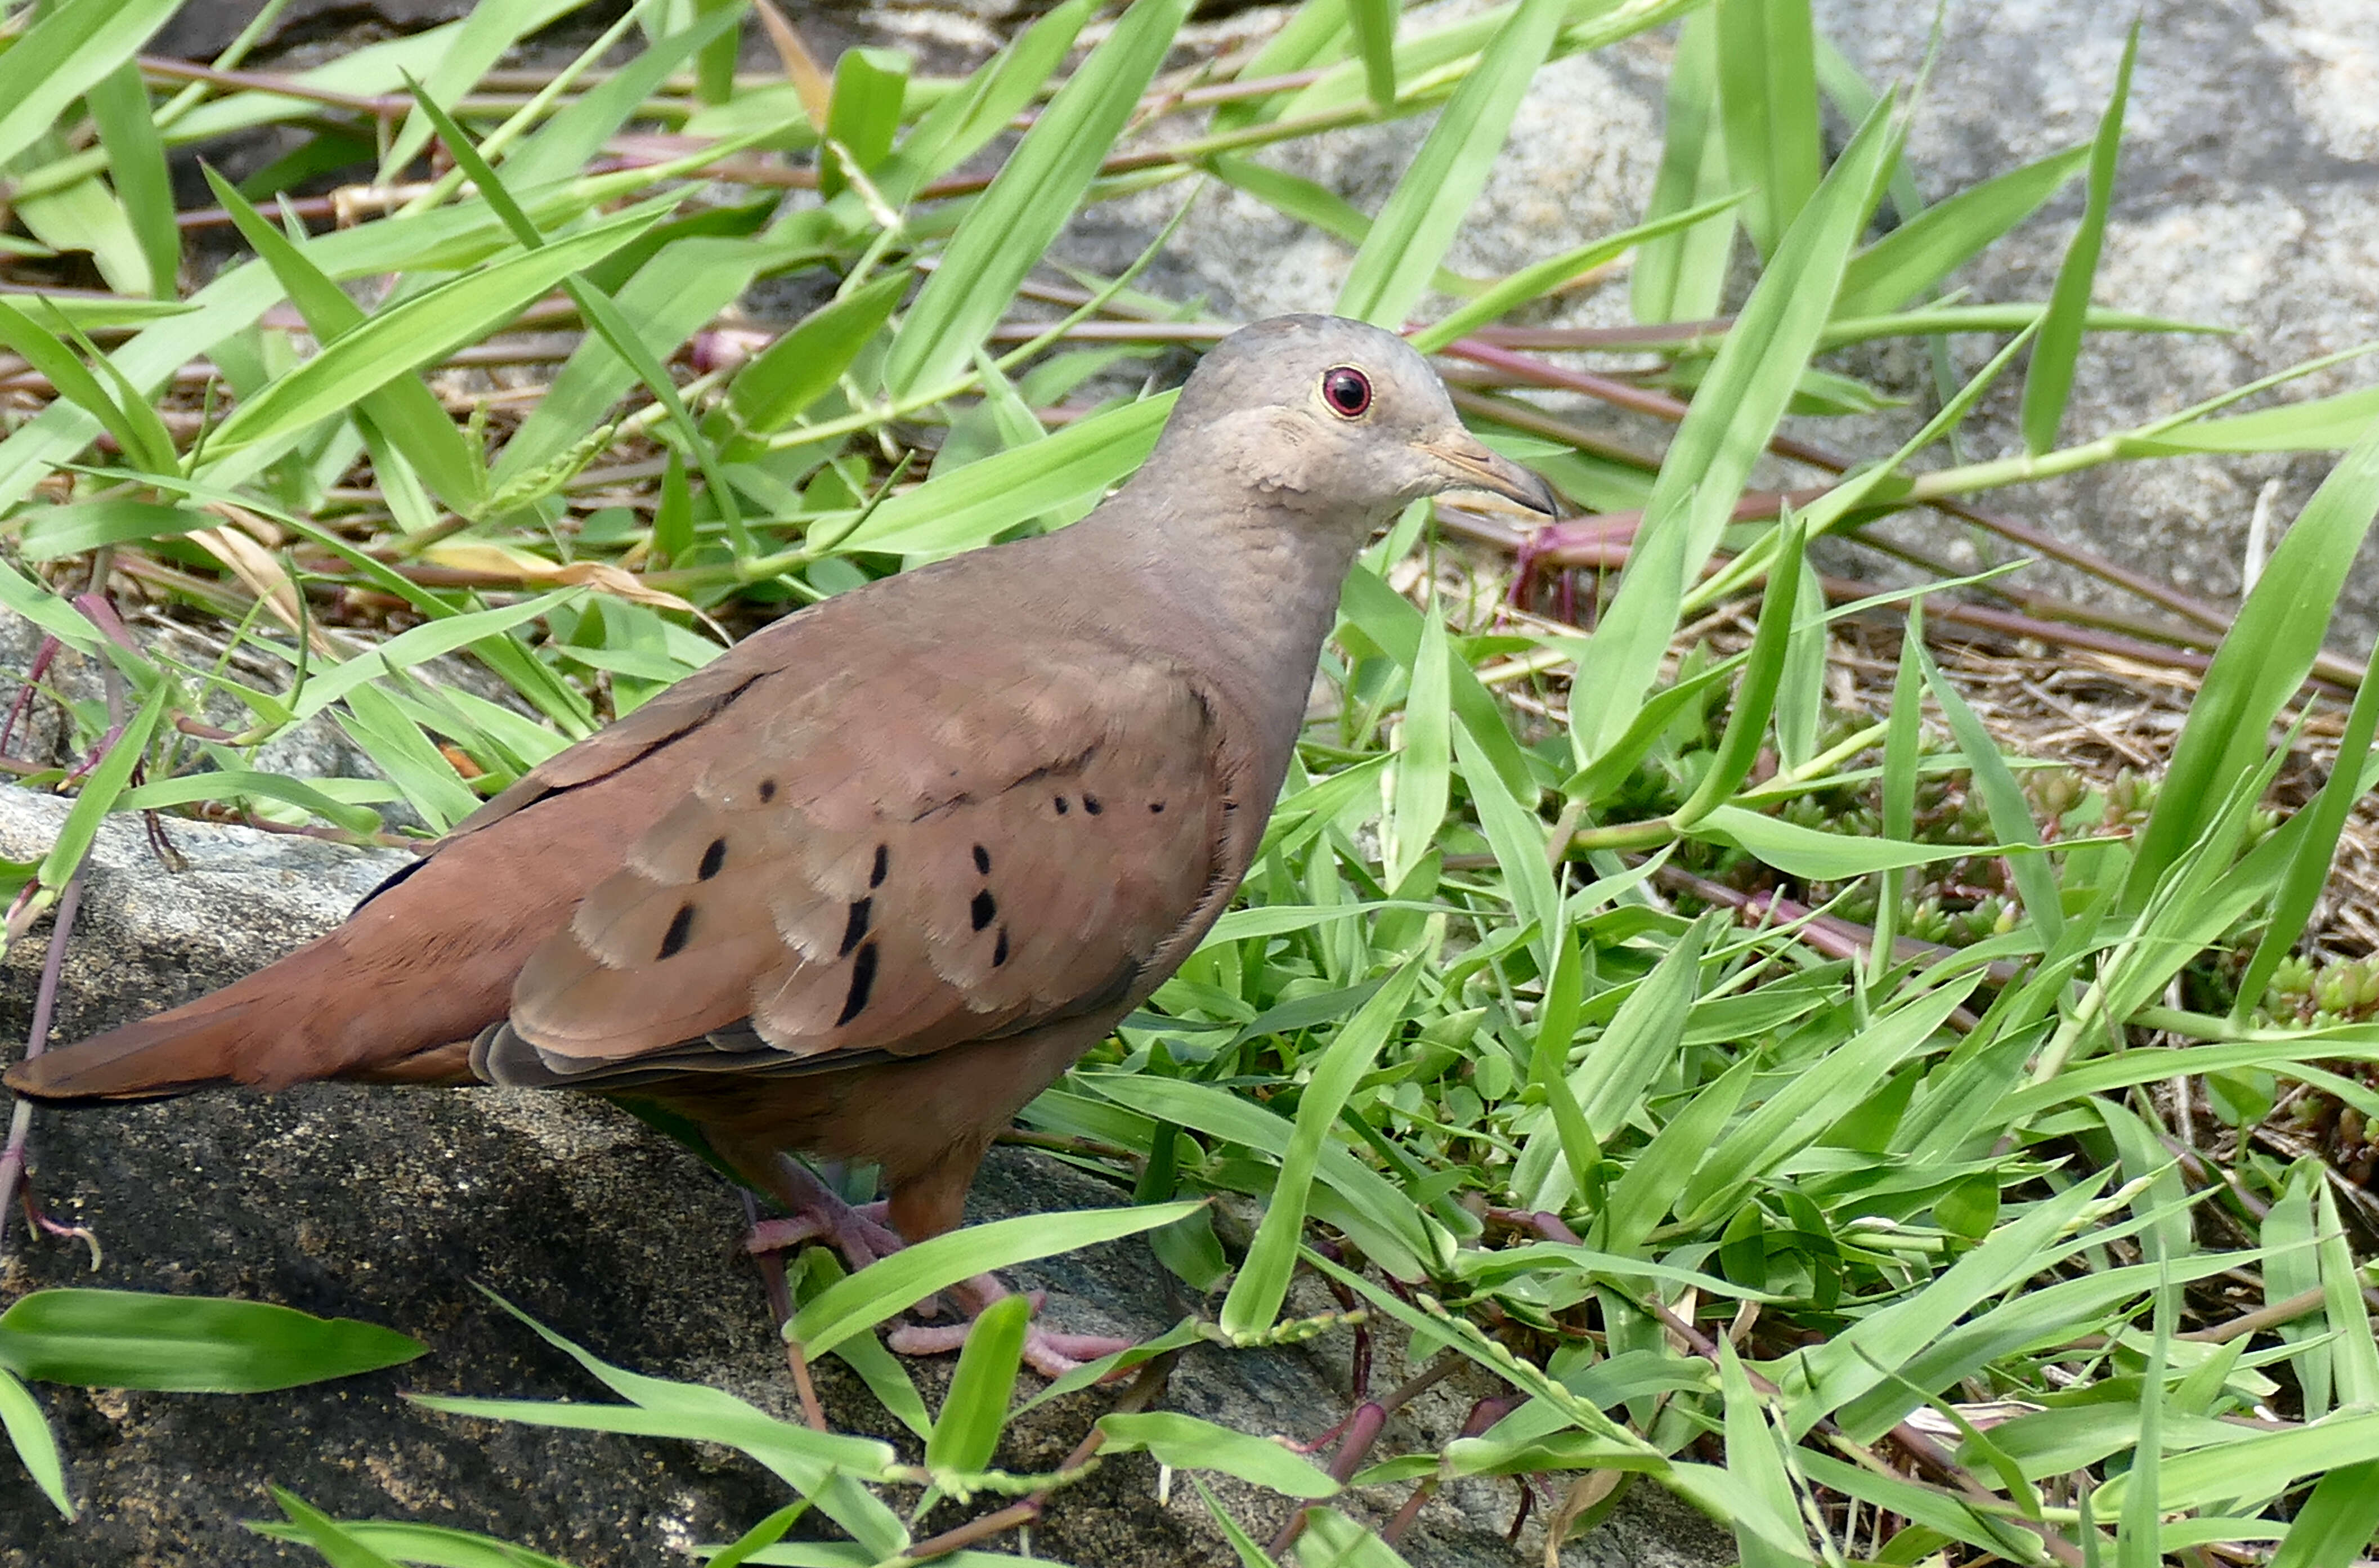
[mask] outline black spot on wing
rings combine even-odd
[[[837,1028],[848,1023],[862,1012],[866,1005],[876,971],[877,947],[871,941],[861,947],[853,960],[851,983],[844,1006],[836,1020]]]
[[[849,956],[867,934],[870,923],[872,904],[872,899],[860,899],[849,904],[847,924],[838,952],[838,959]]]
[[[996,912],[996,903],[993,895],[987,888],[977,892],[972,900],[970,909],[972,929],[979,932],[990,924]]]
[[[876,848],[869,883],[871,888],[880,887],[885,881],[888,874],[888,845],[880,842]]]
[[[765,778],[760,781],[757,787],[757,797],[762,803],[771,802],[777,795],[779,787],[777,781],[772,778]]]
[[[991,868],[991,858],[987,850],[984,845],[977,844],[972,847],[972,859],[978,873],[987,874]]]
[[[689,939],[694,915],[694,904],[688,903],[680,906],[664,934],[657,954],[657,960],[666,960],[683,949]]]
[[[706,847],[697,870],[698,879],[706,881],[717,876],[722,868],[726,858],[728,846],[724,838],[715,839]]]
[[[1009,955],[1009,944],[1008,929],[1003,925],[997,933],[993,959],[995,968],[1004,966]]]

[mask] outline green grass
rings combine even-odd
[[[1856,81],[1799,0],[1524,0],[1444,26],[1311,0],[1255,51],[1168,66],[1186,0],[1139,0],[1083,52],[1092,0],[1059,6],[967,79],[930,79],[882,52],[760,77],[723,69],[739,6],[643,4],[566,71],[526,81],[493,67],[568,3],[493,0],[434,33],[356,49],[269,92],[145,72],[133,56],[166,7],[57,0],[0,52],[20,276],[75,276],[47,251],[84,250],[102,291],[12,297],[0,338],[53,395],[0,440],[0,602],[107,669],[106,700],[66,704],[76,768],[11,759],[22,782],[78,795],[58,845],[16,878],[7,941],[60,903],[104,813],[165,807],[363,841],[392,836],[388,804],[433,827],[715,654],[720,636],[906,564],[1073,520],[1144,455],[1170,399],[1085,392],[1226,326],[1123,277],[1059,276],[1044,251],[1089,202],[1217,177],[1357,247],[1342,310],[1422,332],[1482,429],[1638,543],[1591,625],[1491,620],[1454,592],[1458,550],[1410,566],[1430,518],[1408,516],[1350,581],[1327,669],[1342,703],[1312,730],[1238,909],[1170,983],[1024,1119],[1140,1205],[965,1232],[843,1280],[806,1268],[793,1334],[850,1362],[926,1444],[915,1465],[881,1441],[784,1424],[722,1392],[580,1360],[622,1404],[434,1401],[468,1415],[730,1442],[783,1481],[789,1502],[714,1562],[871,1563],[1001,1559],[1034,1506],[1103,1451],[1230,1475],[1308,1506],[1272,1547],[1204,1497],[1244,1562],[1400,1562],[1375,1521],[1453,1477],[1529,1477],[1584,1529],[1623,1485],[1666,1485],[1733,1529],[1745,1562],[2349,1563],[2379,1528],[2379,1376],[2366,1228],[2330,1167],[2256,1138],[2281,1101],[2379,1121],[2375,967],[2297,957],[2352,805],[2373,782],[2379,702],[2356,701],[2332,782],[2292,812],[2272,791],[2313,680],[2359,684],[2321,638],[2379,502],[2379,408],[2369,392],[2230,414],[2275,377],[2141,428],[2065,435],[2075,362],[2099,332],[2181,327],[2088,306],[2122,128],[2119,90],[2095,140],[1919,211],[1901,160],[1902,100]],[[1082,1444],[1049,1475],[989,1470],[1016,1399],[1018,1322],[987,1316],[936,1414],[874,1333],[933,1283],[1089,1240],[1142,1232],[1208,1309],[1142,1350],[1407,1333],[1505,1389],[1508,1414],[1425,1453],[1371,1453],[1351,1437],[1316,1459],[1147,1404],[1078,1397]],[[1644,227],[1498,280],[1452,280],[1443,259],[1504,142],[1516,90],[1545,61],[1682,20],[1662,163]],[[2034,479],[2182,452],[2345,451],[2235,617],[1976,511],[1974,497]],[[1945,674],[1924,627],[1979,598],[2041,637],[2213,654],[2163,779],[2084,779],[2029,755]],[[1846,609],[1803,549],[1909,507],[1942,508],[2134,590],[2149,609],[2108,618],[1996,580],[1936,581],[1859,607],[1907,627],[1881,723],[1836,710],[1828,679]],[[429,189],[327,233],[281,205],[277,171],[213,190],[252,256],[188,288],[164,160],[224,131],[276,124],[300,134],[282,170],[406,166],[435,139],[453,163]],[[1777,442],[1785,414],[1876,405],[1828,355],[1846,342],[1981,332],[2001,350],[1896,453]],[[62,1510],[69,1478],[25,1378],[171,1379],[109,1361],[100,1305],[59,1298],[36,1314],[80,1357],[0,1348],[0,1423]],[[1373,216],[1260,163],[1267,145],[1442,109],[1400,186]],[[2077,179],[2087,205],[2050,298],[1978,308],[1942,297],[1956,271]],[[1663,358],[1652,377],[1581,374],[1529,308],[1626,250],[1639,330],[1592,341]],[[288,1496],[274,1533],[344,1563],[537,1561],[427,1526],[327,1519]],[[527,413],[441,402],[441,365],[518,362],[523,319],[580,334]],[[266,683],[161,658],[110,603],[136,586],[286,673]],[[708,357],[719,312],[767,278],[804,278],[823,303],[743,359]],[[386,784],[273,776],[257,749],[327,712]],[[1664,452],[1615,444],[1533,403],[1532,388],[1575,391],[1674,422]],[[226,1314],[216,1355],[298,1379],[336,1373],[271,1321]],[[1969,462],[1948,443],[2019,364],[2023,453]],[[1736,514],[1756,464],[1777,450],[1842,477]],[[1321,1273],[1358,1311],[1281,1321],[1298,1271]],[[458,654],[509,689],[507,706],[424,676]],[[1183,1201],[1261,1194],[1252,1237]],[[1730,256],[1750,247],[1758,282],[1719,320]],[[668,162],[603,163],[630,127]],[[953,1535],[919,1500],[992,1509]],[[1854,133],[1825,158],[1824,106]]]

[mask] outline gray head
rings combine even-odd
[[[1463,427],[1441,381],[1420,355],[1394,333],[1358,321],[1315,314],[1268,319],[1235,332],[1210,351],[1184,387],[1150,467],[1233,477],[1275,504],[1374,525],[1416,499],[1460,488],[1490,490],[1550,515],[1553,499],[1541,478],[1484,446]]]

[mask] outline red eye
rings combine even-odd
[[[1324,400],[1334,413],[1348,418],[1355,418],[1365,413],[1371,404],[1373,391],[1368,378],[1357,368],[1342,366],[1326,370],[1322,381],[1322,390]]]

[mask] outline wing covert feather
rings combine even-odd
[[[1041,646],[1035,663],[954,649],[952,657],[839,661],[828,682],[804,690],[799,669],[777,671],[707,719],[702,771],[525,966],[514,989],[510,1025],[486,1048],[500,1079],[581,1082],[670,1070],[791,1070],[924,1053],[1124,1003],[1157,953],[1228,890],[1232,765],[1213,706],[1178,669],[1097,645]]]

